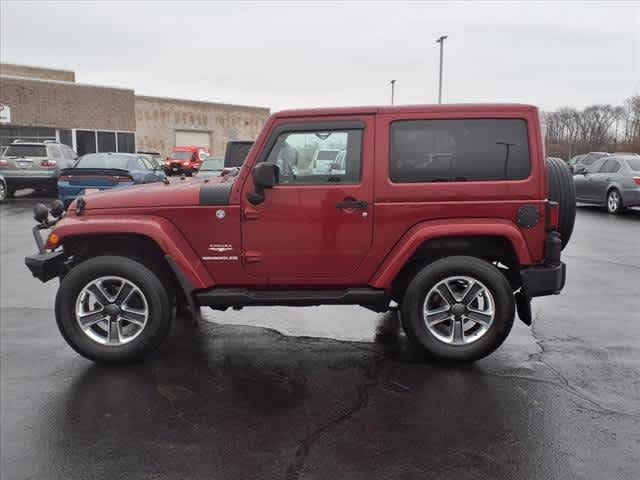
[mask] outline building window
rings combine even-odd
[[[64,144],[72,148],[73,148],[72,131],[70,130],[60,130],[58,131],[59,139],[60,143]]]
[[[96,153],[96,131],[78,130],[77,129],[76,134],[77,153],[79,156],[90,153]]]
[[[98,152],[116,152],[116,136],[115,132],[110,132],[98,131],[97,134],[98,148]]]
[[[135,134],[126,132],[117,132],[117,139],[118,151],[120,152],[135,153]]]
[[[21,140],[29,142],[41,142],[45,140],[56,140],[56,134],[55,129],[44,127],[26,127],[2,126],[0,129],[0,146],[6,146],[17,140]]]

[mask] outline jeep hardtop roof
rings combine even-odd
[[[538,109],[534,105],[513,103],[471,103],[469,104],[431,104],[411,105],[389,106],[369,106],[325,108],[296,109],[284,110],[273,114],[273,118],[282,118],[308,116],[364,115],[371,114],[435,113],[511,113],[515,114]]]

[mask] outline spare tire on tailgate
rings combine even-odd
[[[563,250],[568,243],[573,231],[576,212],[576,201],[575,186],[573,180],[572,174],[564,161],[554,158],[548,158],[546,162],[548,185],[548,200],[559,203],[559,215],[558,230],[561,235],[562,245]]]

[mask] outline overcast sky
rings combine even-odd
[[[516,101],[536,104],[547,110],[566,105],[581,107],[595,103],[619,104],[627,97],[640,91],[640,2],[446,2],[391,3],[366,1],[346,3],[258,2],[248,3],[148,1],[144,2],[37,2],[0,0],[0,59],[5,62],[75,70],[77,82],[133,88],[139,94],[264,106],[277,110],[290,107],[381,104],[390,102],[390,79],[396,79],[396,103],[436,103],[439,53],[435,38],[445,33],[444,102]]]

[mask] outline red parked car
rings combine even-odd
[[[278,305],[356,304],[381,313],[398,305],[404,329],[412,341],[432,357],[469,362],[490,354],[506,339],[516,314],[528,325],[532,319],[530,303],[533,297],[560,293],[565,283],[565,266],[560,253],[571,237],[575,215],[575,193],[570,173],[563,161],[546,161],[538,111],[534,106],[488,104],[344,108],[283,111],[270,117],[237,176],[217,182],[196,179],[187,183],[151,185],[96,194],[75,200],[65,217],[60,205],[36,207],[37,230],[53,227],[45,242],[37,235],[40,253],[25,258],[27,266],[41,281],[61,277],[55,307],[57,323],[66,341],[80,354],[99,362],[125,362],[140,358],[156,348],[168,333],[175,307],[188,306],[196,315],[202,305],[217,309]],[[341,151],[340,167],[320,171],[312,165],[317,152],[329,149]]]
[[[197,172],[205,158],[210,156],[208,147],[188,146],[176,146],[173,150],[171,156],[165,160],[165,173],[170,176],[174,174],[186,174],[188,177]]]

